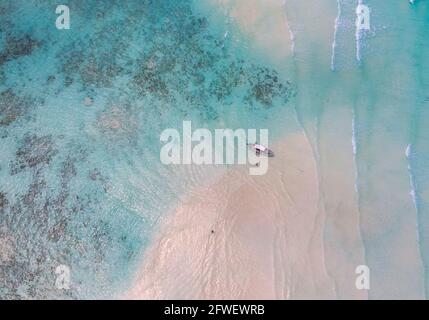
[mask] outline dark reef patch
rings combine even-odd
[[[98,170],[100,169],[95,168],[89,172],[89,177],[91,180],[101,184],[101,185],[106,193],[107,192],[110,186],[108,182],[108,179]]]
[[[69,86],[76,81],[82,84],[83,89],[94,88],[112,87],[113,81],[117,76],[125,74],[125,68],[117,60],[117,52],[113,50],[109,52],[98,52],[96,55],[83,49],[79,50],[74,49],[65,54],[62,52],[59,58],[62,61],[60,69],[64,77],[65,85]],[[78,48],[84,46],[82,43],[73,45]]]
[[[11,88],[7,90],[0,93],[0,126],[8,126],[19,118],[24,115],[29,108],[34,102],[30,98],[26,97],[21,97],[15,94]]]
[[[43,136],[40,137],[36,135],[28,135],[23,138],[22,145],[16,152],[16,161],[12,164],[11,169],[11,174],[14,175],[27,168],[33,168],[43,164],[48,165],[52,159],[58,152],[55,148],[53,139],[51,135]]]
[[[99,57],[91,56],[86,62],[80,69],[80,75],[81,79],[85,86],[108,87],[112,86],[112,80],[117,76],[121,74],[122,70],[121,66],[115,63],[109,63],[109,61],[114,61],[112,55],[104,54]]]
[[[51,84],[56,80],[56,76],[54,75],[49,75],[46,82],[47,84]]]
[[[0,192],[0,214],[8,204],[7,197],[6,199],[6,194],[2,192]]]
[[[174,61],[166,61],[166,63],[161,63],[163,70],[158,70],[157,66],[159,62],[151,59],[147,60],[143,59],[140,67],[133,79],[133,83],[140,94],[145,95],[148,93],[151,93],[155,95],[159,98],[167,97],[169,93],[166,81],[162,78],[162,72],[166,72],[165,70],[173,67]]]
[[[5,84],[6,80],[6,76],[4,70],[2,66],[0,66],[0,86]]]
[[[279,98],[282,103],[287,103],[294,93],[291,87],[291,83],[287,80],[284,84],[280,82],[278,73],[274,70],[255,66],[252,69],[256,70],[256,75],[253,75],[253,77],[249,77],[249,81],[250,89],[246,98],[252,105],[255,101],[258,102],[265,107],[272,107],[274,98]]]
[[[218,101],[225,101],[226,98],[232,94],[234,89],[246,83],[246,76],[248,76],[248,72],[245,68],[245,61],[241,60],[231,62],[226,68],[216,70],[216,75],[215,79],[211,82],[209,87],[210,93],[216,97]]]
[[[13,4],[9,1],[2,1],[0,4],[0,16],[6,16],[11,14],[14,9],[14,8]]]
[[[9,61],[19,58],[23,56],[29,55],[37,48],[42,44],[42,42],[31,38],[29,35],[24,35],[26,36],[20,38],[9,36],[6,37],[6,45],[4,50],[0,54],[0,66]]]

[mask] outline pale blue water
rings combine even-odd
[[[326,10],[315,23],[315,13],[300,12],[302,2],[290,0],[286,2],[293,30],[295,22],[296,39],[305,38],[296,44],[297,56],[301,55],[302,59],[297,59],[298,81],[298,109],[303,126],[313,139],[315,148],[327,141],[319,140],[334,124],[325,120],[332,110],[351,109],[353,117],[354,129],[355,158],[357,171],[356,185],[359,202],[360,233],[362,240],[365,264],[371,268],[372,285],[368,298],[424,298],[428,293],[427,277],[429,253],[428,249],[427,174],[428,145],[424,123],[427,121],[428,93],[427,65],[429,42],[427,27],[429,16],[429,2],[417,1],[415,6],[410,6],[407,1],[362,1],[371,9],[371,30],[362,32],[357,39],[355,31],[355,11],[358,1],[323,1]],[[332,21],[337,21],[331,41],[323,36],[324,24],[328,25]],[[331,147],[322,152],[335,152],[335,141],[330,141]],[[325,237],[333,242],[340,240],[325,232]],[[408,144],[411,152],[408,160],[405,154]],[[322,171],[329,168],[329,164],[320,164]],[[326,225],[336,225],[328,216]],[[331,62],[331,72],[327,71],[327,62]],[[312,0],[305,4],[311,7]]]
[[[60,31],[55,28],[55,1],[5,0],[0,5],[0,236],[3,253],[0,265],[0,298],[113,298],[127,288],[161,216],[169,210],[189,187],[200,183],[198,176],[185,181],[174,179],[174,173],[159,163],[159,134],[166,128],[180,128],[183,120],[192,120],[194,127],[269,128],[273,139],[291,131],[284,116],[295,113],[317,152],[323,134],[331,125],[325,116],[335,108],[349,108],[354,113],[356,154],[357,184],[362,243],[366,263],[371,267],[373,283],[369,298],[425,297],[429,292],[429,171],[428,113],[429,101],[429,2],[422,0],[410,7],[407,1],[364,0],[371,9],[372,28],[357,45],[354,27],[355,0],[321,0],[327,10],[321,14],[308,11],[312,1],[286,0],[285,8],[290,26],[296,37],[295,59],[285,62],[286,70],[274,70],[270,62],[250,57],[230,44],[223,32],[232,27],[228,20],[216,25],[196,11],[191,0],[65,1],[71,11],[71,30]],[[72,279],[71,291],[55,289],[55,269],[60,263],[70,267]],[[419,260],[406,265],[404,251],[418,249]],[[318,32],[321,24],[332,29],[326,37]],[[84,105],[85,96],[94,99],[90,106]],[[408,160],[405,154],[407,145],[411,145]],[[360,49],[360,62],[356,58],[356,47]],[[416,205],[409,193],[414,188]],[[322,171],[330,165],[320,164]]]

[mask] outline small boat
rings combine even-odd
[[[274,152],[270,149],[262,145],[255,143],[253,144],[248,144],[249,147],[253,150],[254,150],[257,155],[263,154],[269,157],[274,157]]]

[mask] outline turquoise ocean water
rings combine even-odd
[[[327,213],[325,235],[327,251],[337,252],[343,250],[339,231],[334,228],[338,209],[329,207],[332,174],[337,168],[330,161],[335,153],[352,153],[359,218],[360,251],[371,270],[372,287],[368,298],[425,298],[429,293],[429,111],[429,1],[419,0],[411,7],[406,0],[363,0],[371,10],[371,30],[356,34],[354,23],[357,0],[286,0],[283,5],[290,30],[285,27],[284,37],[294,34],[293,57],[280,66],[262,55],[252,55],[231,39],[249,41],[228,18],[228,8],[221,7],[210,14],[190,0],[64,1],[71,11],[71,30],[60,31],[55,28],[55,0],[4,0],[0,7],[0,298],[115,298],[128,287],[161,217],[173,207],[185,192],[206,178],[202,171],[186,179],[159,163],[160,133],[167,128],[181,128],[182,120],[192,120],[194,127],[223,128],[270,128],[270,139],[280,138],[295,130],[306,132],[318,157],[319,176]],[[70,267],[72,282],[70,291],[55,288],[55,267],[63,264]],[[344,135],[351,130],[349,149],[341,150],[336,138]],[[338,298],[347,298],[338,276],[336,292]],[[327,261],[330,276],[336,278],[336,263]],[[297,119],[298,126],[289,125],[291,118]],[[93,99],[90,105],[85,104],[85,97]]]

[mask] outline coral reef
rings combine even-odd
[[[7,90],[0,93],[0,126],[8,126],[19,118],[25,115],[26,112],[29,108],[34,102],[30,98],[26,97],[21,97],[15,94],[11,88]]]
[[[9,61],[20,58],[20,57],[29,55],[37,48],[42,44],[41,42],[31,38],[29,35],[25,35],[25,36],[21,38],[11,37],[10,36],[6,38],[6,45],[4,50],[0,54],[0,66]]]

